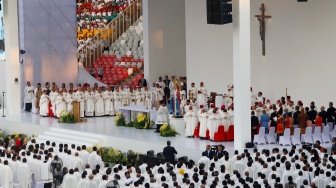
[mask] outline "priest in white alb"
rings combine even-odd
[[[197,126],[198,122],[196,112],[194,111],[192,106],[189,106],[189,110],[185,113],[184,118],[184,120],[186,124],[185,136],[192,137],[194,134],[195,129]]]
[[[207,100],[207,89],[205,87],[203,82],[200,82],[200,87],[197,92],[198,93],[197,98],[198,104],[200,105],[204,105],[205,107]]]
[[[84,93],[85,109],[85,116],[93,117],[92,116],[94,115],[94,93],[92,92],[90,87],[87,87],[86,91]]]
[[[61,90],[60,92],[56,99],[56,115],[58,118],[63,115],[63,112],[65,115],[66,111],[66,104],[65,99],[63,95],[63,93]]]
[[[105,90],[103,94],[104,104],[104,108],[105,110],[104,115],[113,115],[115,114],[113,98],[113,95],[111,86],[108,86],[106,92]]]
[[[209,131],[209,135],[211,140],[214,140],[214,136],[215,134],[218,130],[219,116],[216,109],[215,109],[212,111],[214,112],[209,115],[207,123],[207,127]]]
[[[43,93],[40,98],[40,110],[39,112],[40,116],[48,116],[49,110],[48,108],[49,98],[47,94],[47,91],[45,90],[44,89]]]
[[[13,188],[13,172],[11,168],[9,167],[7,159],[6,161],[5,159],[4,164],[0,173],[1,187],[6,188]]]
[[[74,174],[74,170],[72,169],[70,169],[68,174],[65,176],[64,177],[62,184],[62,188],[77,188],[77,185],[78,181],[75,175]]]
[[[103,116],[104,114],[104,100],[102,90],[102,88],[99,88],[98,91],[99,92],[95,94],[95,116]]]
[[[69,90],[69,91],[66,95],[65,97],[64,95],[67,106],[67,111],[69,112],[73,112],[73,107],[72,102],[73,104],[73,99],[72,90]]]
[[[84,117],[84,112],[85,108],[83,107],[85,107],[84,98],[84,94],[81,87],[80,86],[76,92],[75,92],[73,96],[75,102],[76,101],[80,103],[80,117]]]
[[[20,188],[30,188],[31,186],[31,181],[32,173],[30,169],[30,168],[27,163],[27,159],[23,157],[22,162],[19,167],[18,179],[19,185],[20,183]]]
[[[197,99],[197,88],[195,87],[195,83],[193,83],[195,82],[191,83],[191,88],[190,88],[188,93],[188,97],[191,101],[194,97],[195,98]]]
[[[119,107],[122,106],[121,103],[121,94],[119,90],[119,89],[118,85],[117,88],[116,86],[113,92],[114,107],[115,111],[115,112],[119,112]]]
[[[204,109],[200,109],[198,116],[198,117],[200,124],[199,133],[199,137],[204,138],[206,138],[207,124],[208,114]],[[204,105],[200,105],[200,107],[202,106]]]
[[[25,98],[24,97],[25,103],[25,111],[26,111],[30,112],[32,109],[32,101],[34,97],[34,88],[28,80],[27,85],[24,90]]]

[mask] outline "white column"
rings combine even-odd
[[[17,0],[3,0],[2,5],[4,9],[4,23],[5,45],[6,81],[6,93],[5,98],[7,102],[7,113],[12,114],[16,114],[21,112],[22,104],[22,92],[20,88],[20,84],[23,84],[21,79],[20,70],[21,66],[19,61],[19,51],[18,26],[18,7]],[[15,82],[15,78],[17,78],[19,82]]]
[[[149,68],[150,70],[149,63],[149,6],[149,0],[144,0],[142,1],[143,17],[143,28],[144,46],[143,50],[144,54],[144,76],[147,81],[148,86],[151,86],[151,83],[149,79]]]
[[[251,141],[251,125],[250,104],[251,106],[250,97],[250,63],[251,59],[250,54],[250,0],[234,0],[233,3],[233,69],[234,91],[234,148],[238,150],[245,148],[245,143]]]

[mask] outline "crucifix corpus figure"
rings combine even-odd
[[[260,35],[262,42],[262,55],[265,56],[265,33],[266,29],[265,24],[268,19],[272,17],[269,15],[265,15],[265,5],[266,4],[262,3],[260,8],[261,14],[262,15],[256,15],[254,16],[258,19],[259,23]]]

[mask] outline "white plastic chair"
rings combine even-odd
[[[336,125],[335,128],[334,127],[333,132],[330,132],[330,139],[333,139],[331,138],[336,137]]]
[[[132,55],[132,52],[131,51],[127,51],[126,54],[128,56]]]
[[[269,144],[275,144],[276,142],[276,140],[275,127],[270,127],[270,129],[269,134],[265,135],[266,142]]]
[[[290,134],[290,129],[288,128],[286,128],[284,132],[284,135],[279,137],[279,145],[284,145],[282,146],[291,145]]]
[[[260,127],[259,132],[259,134],[255,135],[254,138],[254,143],[259,144],[266,144],[265,135],[265,127]]]
[[[325,143],[330,143],[331,141],[330,137],[329,136],[330,130],[329,125],[326,125],[323,130],[322,137],[321,135],[322,139],[322,142]]]
[[[125,62],[120,62],[119,66],[121,67],[125,67]]]
[[[301,144],[300,139],[300,128],[296,128],[294,131],[294,135],[290,136],[290,140],[292,144],[293,145],[297,145]]]
[[[306,131],[304,135],[303,133],[301,136],[301,142],[313,144],[312,133],[312,127],[306,127]]]
[[[320,141],[321,142],[322,141],[321,136],[321,127],[317,126],[316,128],[315,126],[315,130],[312,137],[313,139],[314,144],[316,141]]]

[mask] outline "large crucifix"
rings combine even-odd
[[[269,15],[265,15],[265,7],[264,3],[262,3],[260,8],[261,14],[262,15],[255,15],[255,18],[256,16],[259,22],[260,35],[262,42],[262,54],[264,57],[266,53],[264,52],[266,51],[265,48],[265,35],[266,29],[265,24],[268,19],[272,17]]]

